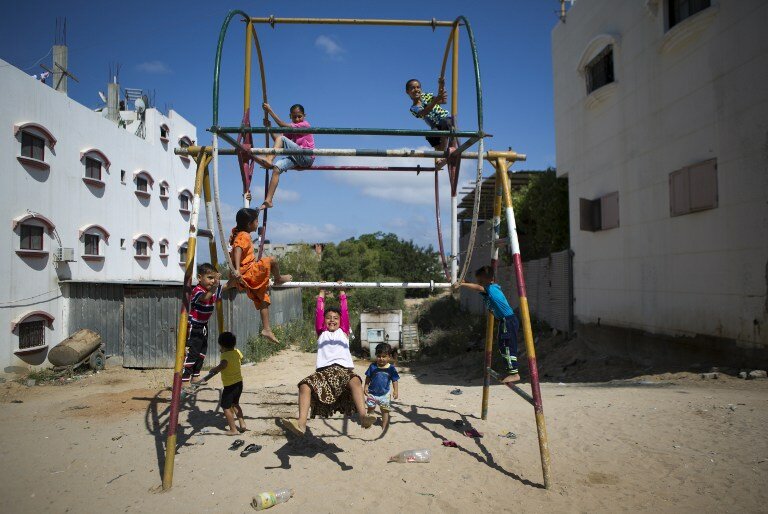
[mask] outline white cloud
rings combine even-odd
[[[305,242],[309,243],[335,240],[341,233],[341,229],[335,225],[327,223],[320,225],[314,225],[301,223],[281,222],[269,222],[267,230],[267,239],[274,242]]]
[[[418,175],[414,172],[378,171],[333,172],[334,179],[358,188],[363,195],[399,203],[414,205],[434,205],[434,172],[423,172]],[[378,158],[332,157],[323,159],[323,164],[338,166],[348,165],[361,166],[413,166],[420,165],[432,168],[434,160],[430,159],[408,158]],[[474,160],[463,160],[461,168],[459,190],[469,185],[476,177],[478,163]],[[450,197],[450,189],[446,167],[439,174],[441,205]],[[459,197],[464,196],[459,192]]]
[[[134,67],[138,71],[153,74],[168,74],[173,73],[169,66],[165,63],[161,61],[157,60],[147,61],[138,64]]]
[[[315,41],[315,46],[323,51],[329,57],[337,59],[341,59],[341,57],[346,51],[343,47],[332,38],[325,35],[319,35]]]
[[[275,198],[276,202],[289,202],[287,203],[297,202],[300,200],[301,196],[299,192],[292,190],[278,187],[275,194]]]

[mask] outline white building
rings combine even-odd
[[[728,352],[737,348],[765,359],[768,348],[768,126],[768,3],[763,0],[638,0],[632,1],[580,0],[568,11],[566,23],[559,23],[552,31],[557,159],[557,173],[569,177],[571,244],[574,254],[574,316],[583,327],[617,327],[627,333],[659,335],[668,345],[670,339]]]
[[[4,62],[0,60],[0,152],[4,181],[0,194],[0,236],[5,242],[0,264],[6,276],[0,283],[0,370],[10,371],[44,363],[47,350],[68,336],[66,301],[63,294],[65,282],[115,283],[120,282],[182,282],[188,224],[195,170],[190,159],[173,155],[173,147],[197,140],[196,128],[172,110],[167,117],[151,107],[145,111],[145,138],[137,137],[138,120],[123,127]],[[115,111],[125,123],[141,116],[131,111]]]

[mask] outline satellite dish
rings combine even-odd
[[[143,98],[138,98],[134,101],[134,105],[137,112],[140,113],[144,112],[146,108],[146,104]]]
[[[98,91],[98,94],[102,102],[106,103],[107,101],[107,99],[104,93],[100,91]]]

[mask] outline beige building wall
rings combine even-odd
[[[566,23],[559,23],[552,31],[557,162],[558,173],[569,179],[571,240],[574,257],[574,314],[577,321],[637,329],[659,335],[723,337],[749,348],[768,348],[768,43],[768,2],[759,0],[713,1],[711,6],[669,29],[667,0],[635,1],[581,0],[568,11]],[[716,159],[717,208],[672,217],[670,213],[670,172],[710,159]],[[593,232],[580,229],[580,199],[593,200],[618,191],[618,227]],[[613,46],[614,82],[587,94],[584,66],[609,44]]]

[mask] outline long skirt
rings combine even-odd
[[[350,416],[355,410],[354,401],[348,383],[354,377],[361,378],[351,369],[345,368],[337,364],[329,366],[317,369],[315,373],[302,380],[299,385],[306,384],[312,389],[311,404],[311,419],[319,416],[325,418],[330,417],[338,412]]]

